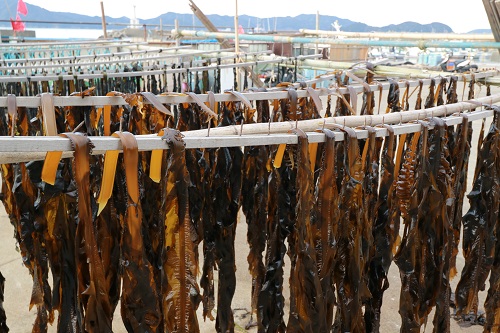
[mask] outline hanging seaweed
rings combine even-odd
[[[222,147],[217,149],[213,169],[214,174],[212,180],[212,202],[215,219],[213,227],[215,251],[215,261],[219,274],[217,302],[216,328],[218,332],[234,331],[234,319],[231,307],[232,300],[236,286],[234,241],[237,222],[237,216],[240,205],[242,166],[243,154],[239,147],[233,148]],[[222,105],[222,114],[220,126],[225,126],[238,123],[242,121],[241,111],[237,110],[235,102],[227,102]]]
[[[396,194],[395,169],[395,163],[394,159],[396,147],[394,131],[391,126],[386,126],[389,135],[385,139],[381,158],[380,187],[377,201],[375,204],[375,216],[373,224],[373,252],[370,258],[368,270],[369,280],[369,289],[372,297],[368,299],[365,305],[365,323],[367,332],[378,332],[380,328],[380,314],[384,291],[389,288],[388,272],[393,258],[393,251],[399,232],[399,221],[400,217]]]
[[[265,271],[263,259],[263,253],[265,249],[266,241],[266,226],[267,212],[269,167],[270,163],[269,147],[265,146],[252,146],[244,148],[243,166],[242,193],[241,200],[242,210],[245,215],[248,228],[247,239],[250,250],[248,257],[249,270],[252,277],[252,284],[251,299],[252,313],[249,325],[254,325],[253,321],[253,316],[257,311],[257,305],[259,293],[261,289]],[[257,123],[265,123],[269,122],[269,102],[265,100],[263,101],[256,101]],[[254,110],[246,109],[245,123],[254,123]],[[267,91],[263,89],[261,91]]]
[[[334,132],[327,129],[321,130],[325,134],[326,140],[324,144],[320,145],[321,153],[320,155],[319,172],[314,194],[315,200],[311,214],[311,220],[312,228],[315,238],[316,259],[324,302],[326,325],[327,328],[331,328],[333,323],[334,307],[336,303],[335,290],[333,282],[333,275],[336,257],[336,247],[338,231],[339,210],[335,208],[339,205],[339,191],[336,185],[337,174],[335,169],[336,149],[336,145]]]
[[[152,267],[146,256],[142,232],[143,217],[139,191],[138,174],[139,157],[135,137],[128,132],[116,132],[115,135],[119,137],[124,148],[123,158],[120,158],[118,162],[115,200],[120,200],[125,211],[121,218],[122,226],[121,244],[122,280],[121,315],[127,331],[132,332],[146,330],[155,332],[160,323],[161,317]]]
[[[262,287],[258,297],[258,332],[285,332],[286,326],[283,319],[284,313],[283,279],[284,269],[284,258],[286,251],[285,241],[293,232],[295,218],[296,196],[296,177],[294,151],[287,146],[282,152],[282,156],[278,156],[279,147],[271,148],[271,156],[274,156],[273,165],[269,180],[268,212],[266,232],[267,238],[265,261],[266,270]],[[289,120],[297,118],[297,96],[295,90],[288,89],[289,99],[280,102],[274,101],[274,120]],[[293,243],[289,243],[289,253],[294,254]]]
[[[365,332],[362,310],[362,302],[369,294],[363,274],[367,258],[363,258],[362,244],[364,203],[363,198],[363,186],[364,176],[362,172],[362,160],[359,150],[359,145],[356,134],[351,128],[342,128],[346,133],[346,141],[344,145],[344,173],[341,186],[339,207],[340,215],[338,231],[337,256],[334,277],[337,294],[338,307],[333,330],[335,332]]]
[[[428,315],[434,306],[438,303],[434,325],[435,331],[449,331],[449,317],[443,318],[442,313],[449,310],[449,298],[441,295],[449,292],[449,284],[446,263],[450,259],[446,257],[448,236],[451,230],[446,203],[450,195],[449,165],[445,155],[446,150],[445,123],[439,119],[432,118],[431,122],[435,127],[430,136],[427,123],[421,122],[424,129],[422,135],[414,135],[398,180],[397,192],[400,199],[400,205],[405,226],[402,242],[395,257],[395,261],[399,268],[402,281],[400,308],[402,323],[401,330],[405,332],[419,332],[421,326],[426,324]]]
[[[165,258],[164,267],[165,277],[163,293],[163,313],[166,332],[199,332],[196,312],[200,299],[198,286],[196,281],[197,271],[197,262],[195,261],[194,244],[191,238],[193,228],[189,214],[189,198],[188,185],[190,181],[186,164],[184,144],[180,132],[166,129],[163,138],[169,146],[164,188],[165,193],[162,202],[162,209],[165,213],[165,229],[164,254]]]
[[[419,82],[418,91],[415,104],[415,110],[420,110],[422,107],[422,96],[423,84],[423,80],[420,79]]]
[[[435,106],[435,95],[436,81],[435,79],[431,79],[431,81],[429,85],[429,92],[424,103],[424,109],[430,108]]]
[[[390,80],[390,86],[387,99],[387,104],[386,113],[391,112],[397,112],[401,111],[400,100],[400,93],[398,81]]]
[[[327,332],[324,302],[316,259],[315,246],[315,239],[311,222],[311,207],[313,203],[313,174],[310,167],[309,146],[306,134],[299,130],[293,130],[298,137],[297,156],[297,199],[295,232],[289,242],[295,242],[293,247],[295,252],[291,254],[294,258],[290,276],[290,315],[287,327],[287,332]]]
[[[363,95],[363,103],[361,107],[360,115],[373,115],[373,110],[375,106],[375,96],[374,92],[370,89],[369,85],[373,83],[374,79],[374,67],[371,63],[367,63],[366,67],[367,71],[364,81],[366,84]]]
[[[496,235],[499,213],[500,191],[498,162],[499,140],[499,112],[495,110],[495,116],[487,136],[482,141],[478,151],[478,155],[472,191],[467,195],[471,206],[468,211],[463,217],[463,234],[462,247],[465,260],[465,265],[462,271],[461,277],[456,289],[456,297],[457,315],[467,315],[471,312],[477,315],[478,307],[478,291],[484,290],[486,280],[491,270],[490,287],[485,305],[487,316],[487,326],[491,330],[494,324],[498,326],[495,311],[498,307],[496,303],[494,294],[490,292],[495,290],[498,278],[496,270],[496,249],[498,241]]]

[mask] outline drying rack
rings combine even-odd
[[[4,67],[0,66],[0,71],[14,71],[12,70],[25,71],[31,69],[64,68],[71,68],[68,72],[75,71],[75,75],[79,76],[89,74],[102,74],[107,71],[101,70],[96,70],[95,67],[99,66],[115,64],[126,65],[132,66],[132,63],[126,64],[126,62],[148,62],[154,60],[163,60],[181,57],[192,56],[197,54],[180,54],[178,55],[166,55],[154,57],[140,58],[135,58],[123,60],[113,60],[94,62],[84,62],[52,64],[46,64],[23,66],[12,66]],[[161,64],[157,62],[155,65],[143,66],[146,71],[126,72],[127,73],[140,73],[138,76],[179,73],[183,72],[206,71],[221,68],[231,68],[251,66],[256,66],[265,64],[280,63],[287,61],[287,59],[282,57],[276,59],[247,62],[231,63],[221,64],[213,63],[208,66],[188,67],[176,69],[170,69],[171,62]],[[51,73],[44,71],[44,74],[24,75],[26,73],[4,75],[0,75],[0,82],[7,82],[11,78],[17,81],[17,78],[24,78],[32,80],[38,76],[42,76],[61,75],[61,72]],[[233,59],[238,56],[234,55],[211,59],[212,60],[222,60]],[[208,60],[195,60],[190,63],[204,63]],[[161,72],[149,73],[159,68],[163,68]],[[255,54],[248,54],[251,56],[257,55]],[[95,77],[84,77],[87,78],[97,78]],[[207,53],[198,53],[202,55]],[[112,74],[110,71],[107,75]]]
[[[324,134],[315,132],[319,129],[326,128],[331,129],[349,127],[354,129],[359,139],[367,138],[368,134],[367,127],[375,127],[377,137],[389,135],[386,126],[391,126],[396,135],[420,131],[421,127],[420,121],[435,117],[444,118],[448,126],[460,124],[464,116],[470,121],[491,117],[495,111],[482,109],[500,102],[500,94],[490,96],[426,109],[374,115],[334,117],[288,122],[278,122],[235,125],[183,132],[186,148],[207,148],[289,144],[297,144],[297,135],[287,133],[295,128],[305,131],[311,143],[326,141]],[[43,160],[48,151],[62,151],[64,157],[70,157],[72,153],[72,146],[69,139],[56,136],[20,137],[0,137],[0,163],[10,163]],[[53,96],[53,106],[83,106],[102,107],[106,105],[127,105],[121,96],[88,96],[84,97],[72,96],[59,97]],[[214,94],[215,101],[220,102],[230,101],[243,102],[247,107],[251,106],[250,101],[285,99],[289,97],[287,89],[266,92],[230,93]],[[316,96],[336,95],[355,92],[372,91],[380,91],[389,87],[389,82],[365,86],[359,85],[330,89],[315,89],[309,88],[295,91],[299,98]],[[181,94],[155,95],[144,98],[146,103],[152,99],[154,104],[204,103],[210,101],[207,94],[196,95],[196,99],[189,95]],[[89,137],[94,147],[92,154],[102,154],[109,150],[122,150],[120,140],[112,137],[93,136]],[[143,151],[169,149],[161,137],[153,134],[136,135],[139,150]],[[16,97],[16,103],[18,107],[40,108],[40,97]],[[402,87],[416,86],[422,83],[429,84],[431,80],[408,80],[397,82]],[[475,73],[475,79],[487,77],[495,73]],[[0,97],[0,107],[7,107],[7,97]],[[340,132],[336,134],[336,141],[343,140],[344,134]],[[433,80],[448,80],[448,77],[440,77]],[[464,80],[470,79],[472,75],[463,75]],[[466,112],[480,107],[481,111]],[[316,104],[319,113],[323,106]]]

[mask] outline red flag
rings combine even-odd
[[[23,0],[18,0],[17,9],[17,13],[20,14],[21,14],[26,16],[28,14],[28,10],[26,5]]]
[[[25,30],[25,26],[24,22],[22,22],[20,17],[18,14],[15,21],[11,19],[10,19],[13,31],[23,31]]]

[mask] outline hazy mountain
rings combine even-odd
[[[27,29],[39,27],[62,28],[100,28],[101,20],[100,16],[89,16],[64,12],[54,12],[28,3],[28,15],[21,19],[28,21],[26,25]],[[362,32],[376,31],[381,32],[389,31],[400,32],[452,32],[450,27],[441,23],[420,24],[415,22],[407,22],[380,27],[376,27],[334,16],[320,15],[320,30],[332,30],[332,25],[336,20],[341,26],[343,31]],[[300,28],[315,29],[316,23],[316,14],[303,14],[295,17],[289,17],[261,18],[245,15],[239,17],[240,24],[246,29],[251,28],[259,28],[264,30],[291,31],[297,32]],[[202,29],[202,23],[192,14],[182,14],[169,12],[152,19],[140,20],[140,24],[159,25],[161,21],[165,29],[172,29],[176,18],[181,28],[192,29],[193,25],[198,29]],[[15,17],[17,0],[5,0],[0,2],[0,20],[5,20],[2,25],[9,25],[8,20]],[[234,26],[234,16],[208,15],[209,19],[221,30],[230,29]],[[124,17],[116,18],[106,17],[108,29],[113,30],[120,29],[130,22],[130,18]],[[28,22],[31,21],[68,22],[68,24],[49,24]]]
[[[492,32],[492,30],[490,29],[476,29],[471,31],[467,32],[470,34],[491,34]]]

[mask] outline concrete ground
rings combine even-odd
[[[12,332],[26,333],[31,332],[32,326],[35,319],[35,310],[29,311],[28,308],[31,295],[32,281],[27,269],[23,267],[20,255],[16,250],[16,245],[13,235],[13,229],[2,205],[0,205],[0,270],[6,279],[4,307],[7,315],[7,322]],[[233,301],[233,307],[236,325],[235,332],[257,332],[255,328],[245,331],[245,326],[249,321],[251,282],[247,261],[248,248],[246,240],[246,224],[241,213],[237,229],[236,247],[237,261],[237,287]],[[401,321],[398,311],[399,305],[399,299],[400,281],[398,268],[393,264],[389,272],[390,288],[385,292],[382,313],[381,327],[380,332],[399,332]],[[474,170],[480,121],[475,121],[474,126],[474,134],[472,148],[471,161],[469,169],[469,181],[468,192],[470,190]],[[475,333],[483,331],[482,326],[469,326],[464,323],[458,323],[452,318],[452,332],[460,332]],[[201,306],[199,312],[201,332],[215,332],[215,323],[210,321],[204,322],[201,316]],[[126,333],[117,308],[114,323],[114,333]],[[285,299],[289,296],[287,288],[288,282],[289,262],[286,262],[285,271]],[[464,264],[464,260],[460,252],[457,261],[459,273]],[[486,292],[481,292],[480,297],[480,308],[482,311]],[[428,328],[424,331],[432,332],[432,314],[429,318]],[[459,278],[459,274],[452,282],[452,290],[454,290]],[[464,208],[464,214],[468,208],[468,202],[466,198]],[[48,332],[56,332],[56,327],[52,326]],[[479,95],[484,95],[486,89],[482,89]],[[495,88],[491,93],[498,93],[499,89]]]

